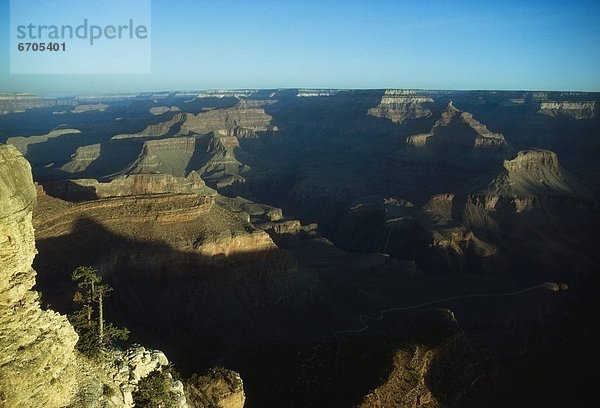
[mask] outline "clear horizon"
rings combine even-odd
[[[60,94],[131,93],[185,90],[228,89],[381,89],[559,91],[599,92],[600,86],[600,1],[532,1],[525,4],[510,0],[501,4],[461,1],[454,2],[380,1],[375,4],[367,1],[289,1],[284,4],[273,0],[242,1],[238,0],[215,2],[184,0],[174,3],[152,1],[152,72],[147,75],[11,75],[9,60],[9,0],[0,0],[0,33],[4,40],[0,44],[0,92],[29,92],[43,95]]]
[[[31,94],[43,98],[86,98],[107,97],[120,95],[135,96],[146,93],[162,93],[166,92],[175,93],[183,93],[187,92],[196,93],[214,91],[245,91],[278,90],[320,90],[343,91],[374,91],[397,90],[405,90],[429,92],[518,92],[581,93],[586,93],[591,94],[600,93],[600,91],[586,91],[566,89],[471,89],[411,88],[400,88],[396,87],[380,88],[327,88],[323,87],[319,88],[292,87],[278,88],[268,87],[262,88],[201,88],[179,89],[148,89],[129,91],[114,91],[102,92],[93,90],[80,92],[66,92],[62,91],[52,92],[8,91],[0,90],[0,94]]]

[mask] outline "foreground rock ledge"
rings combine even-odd
[[[151,372],[169,364],[163,353],[136,346],[124,352],[112,351],[110,361],[120,361],[121,364],[93,362],[80,355],[75,349],[78,337],[66,317],[50,310],[41,310],[38,294],[31,290],[35,282],[35,272],[31,266],[36,253],[32,217],[32,210],[36,203],[36,193],[29,164],[14,147],[0,144],[0,407],[88,407],[92,406],[115,407],[133,407],[132,394],[139,380]],[[187,407],[181,382],[173,381],[173,390],[177,396],[175,406]]]

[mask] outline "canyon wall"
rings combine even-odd
[[[78,336],[66,317],[51,310],[42,310],[39,292],[34,291],[36,271],[31,266],[36,253],[32,213],[37,200],[29,164],[13,146],[0,145],[0,391],[0,407],[87,407],[92,406],[115,407],[134,407],[133,395],[138,381],[153,371],[167,365],[168,361],[163,353],[137,346],[125,351],[112,350],[106,352],[107,359],[91,360],[81,355],[75,348]],[[181,382],[173,380],[172,385],[175,406],[182,408],[187,407]]]
[[[0,194],[2,201],[0,208],[0,257],[1,275],[0,286],[0,351],[0,400],[3,406],[11,407],[24,406],[64,406],[71,400],[76,383],[76,357],[74,350],[78,337],[66,318],[51,311],[43,311],[40,307],[38,294],[31,290],[35,282],[35,272],[31,266],[36,253],[32,221],[32,210],[36,203],[36,193],[32,181],[30,167],[17,150],[11,146],[0,146]]]

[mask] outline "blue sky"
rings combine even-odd
[[[9,0],[0,0],[0,91],[26,91],[46,94],[225,88],[277,88],[282,87],[472,89],[523,89],[600,91],[600,1],[469,1],[303,0],[213,0],[152,1],[152,62],[150,75],[10,75],[9,52]]]

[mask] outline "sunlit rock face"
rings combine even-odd
[[[4,115],[14,113],[21,113],[33,108],[42,108],[50,106],[65,105],[65,108],[70,109],[70,106],[75,103],[71,100],[66,100],[59,103],[56,100],[48,98],[43,98],[37,95],[28,93],[0,93],[0,115]]]
[[[47,191],[52,194],[73,201],[83,201],[98,198],[104,198],[161,194],[197,194],[205,196],[209,196],[217,193],[206,186],[204,182],[194,170],[186,177],[178,177],[167,174],[135,174],[119,176],[109,182],[99,182],[95,179],[79,179],[60,181],[48,184]]]
[[[108,351],[109,357],[103,361],[90,360],[79,354],[74,348],[79,338],[66,317],[51,310],[41,310],[39,294],[33,290],[36,272],[31,266],[36,253],[32,213],[37,200],[29,164],[13,146],[0,144],[0,407],[88,407],[92,406],[115,407],[134,407],[133,394],[140,379],[168,364],[168,360],[162,352],[135,346],[125,351]],[[174,406],[185,408],[187,404],[181,382],[173,380],[170,386],[174,396]]]
[[[432,116],[432,111],[423,105],[430,103],[435,102],[431,97],[417,95],[415,91],[409,90],[386,90],[381,99],[380,104],[375,107],[368,110],[368,115],[377,117],[386,118],[396,123],[402,124],[406,120]]]
[[[265,131],[276,131],[277,127],[272,124],[272,116],[268,115],[263,108],[257,108],[247,107],[243,104],[239,104],[232,108],[211,110],[194,115],[188,115],[180,130],[180,134],[187,134],[191,133],[204,134],[221,130],[225,130],[239,128],[249,129],[256,132]]]
[[[593,101],[582,102],[556,101],[546,101],[540,103],[540,107],[538,113],[546,116],[555,117],[562,116],[578,120],[583,119],[591,119],[595,117],[596,103]]]
[[[31,290],[35,282],[35,272],[31,266],[36,253],[32,220],[32,210],[36,202],[36,192],[32,181],[30,165],[14,147],[2,145],[0,149],[0,342],[0,401],[4,407],[39,406],[51,407],[67,405],[72,396],[76,381],[74,347],[77,341],[77,335],[65,317],[54,312],[41,310],[37,293]]]
[[[494,195],[506,197],[529,197],[549,195],[562,195],[580,197],[592,197],[592,192],[584,186],[573,176],[561,167],[556,153],[548,150],[535,149],[520,151],[514,159],[504,161],[503,169],[487,189],[488,195]]]
[[[199,378],[198,383],[190,384],[186,387],[186,396],[191,405],[195,407],[234,408],[243,408],[246,399],[243,387],[243,383],[239,374],[230,370],[221,368],[209,370],[206,374]]]
[[[156,106],[158,107],[153,107],[149,109],[149,112],[154,115],[161,115],[168,112],[179,112],[180,110],[181,109],[176,106],[169,106],[171,107],[163,106]]]

